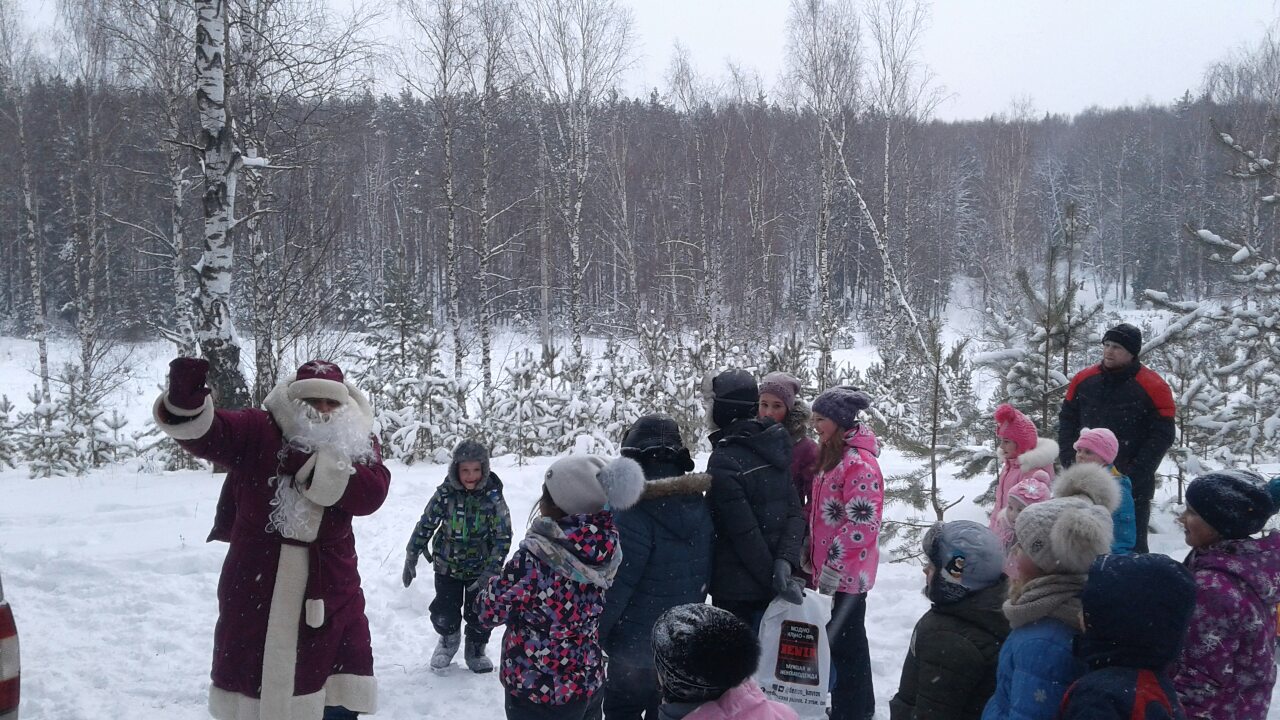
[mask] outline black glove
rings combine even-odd
[[[404,566],[402,573],[402,581],[405,588],[408,588],[417,575],[416,567],[418,559],[418,553],[411,551],[407,551]]]
[[[803,594],[798,583],[792,583],[792,567],[790,563],[782,558],[774,561],[773,578],[773,588],[778,596],[789,602],[800,605],[803,601]]]
[[[479,575],[474,582],[467,587],[467,590],[471,592],[477,592],[487,587],[488,583],[492,578],[497,576],[497,573],[485,570]]]

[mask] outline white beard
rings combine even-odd
[[[272,479],[276,484],[274,497],[270,502],[272,508],[267,526],[267,532],[276,532],[284,538],[307,541],[314,539],[318,533],[318,527],[322,514],[314,512],[315,504],[306,498],[295,486],[292,476],[278,476]]]
[[[294,414],[292,425],[297,429],[293,435],[285,438],[290,445],[305,451],[314,452],[323,447],[334,451],[342,458],[354,463],[373,459],[373,450],[367,428],[367,423],[351,403],[344,404],[329,413],[321,413],[302,401],[289,401]]]

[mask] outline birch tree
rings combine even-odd
[[[231,309],[231,291],[234,272],[232,230],[235,224],[235,200],[239,173],[245,165],[263,164],[263,158],[245,158],[236,143],[229,108],[226,102],[226,35],[229,0],[195,0],[196,16],[195,53],[197,78],[196,99],[201,129],[198,142],[200,163],[204,172],[204,189],[202,203],[204,218],[202,258],[197,265],[198,280],[194,304],[197,322],[196,335],[202,354],[210,362],[209,382],[218,394],[220,404],[225,407],[247,407],[251,402],[241,366],[241,347],[235,330]]]
[[[11,104],[8,108],[0,108],[0,112],[12,126],[19,156],[19,191],[21,195],[22,239],[26,249],[28,264],[29,319],[37,345],[39,387],[38,402],[46,406],[51,400],[45,292],[45,263],[43,245],[38,229],[39,224],[25,109],[25,85],[32,69],[33,49],[30,36],[21,28],[19,15],[11,0],[0,0],[0,89]]]
[[[546,116],[538,118],[548,178],[554,185],[552,197],[555,211],[567,242],[569,254],[569,308],[573,362],[578,366],[583,360],[583,334],[586,326],[583,299],[586,271],[583,242],[584,212],[588,187],[593,178],[594,128],[608,94],[632,61],[633,21],[629,11],[617,0],[525,0],[520,25],[520,61],[546,105]]]
[[[818,317],[815,345],[818,352],[818,385],[825,388],[835,379],[832,359],[833,341],[839,326],[833,302],[830,228],[836,181],[836,154],[844,137],[845,117],[857,104],[861,63],[858,17],[850,0],[792,0],[788,22],[788,74],[795,85],[800,108],[814,117],[819,197],[814,228]]]

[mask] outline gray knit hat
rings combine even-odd
[[[860,412],[869,408],[871,403],[870,397],[860,389],[850,386],[839,386],[825,391],[816,398],[812,405],[812,412],[823,416],[833,421],[838,426],[847,430],[856,426]]]
[[[578,514],[599,512],[607,506],[616,510],[624,510],[634,505],[639,499],[644,489],[644,477],[640,465],[633,460],[623,457],[608,461],[601,457],[588,455],[575,455],[562,458],[554,462],[545,473],[544,484],[556,505],[567,514]]]
[[[1054,483],[1054,498],[1029,506],[1019,514],[1015,523],[1015,534],[1020,547],[1042,571],[1049,574],[1085,574],[1096,557],[1109,551],[1113,538],[1113,526],[1111,514],[1119,504],[1119,488],[1115,480],[1099,465],[1077,464],[1063,472]]]
[[[759,395],[771,394],[781,400],[788,411],[792,410],[801,389],[799,380],[794,376],[784,372],[770,372],[759,382]]]

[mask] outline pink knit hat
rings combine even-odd
[[[1024,507],[1049,499],[1052,495],[1050,488],[1043,481],[1033,478],[1027,478],[1015,484],[1008,492],[1007,499],[1011,500],[1018,499]]]
[[[1038,441],[1037,429],[1031,419],[1008,403],[999,406],[994,413],[994,419],[997,425],[996,436],[1001,439],[1008,439],[1015,443],[1019,455],[1024,452],[1034,449]]]
[[[1114,463],[1118,450],[1118,440],[1111,430],[1104,428],[1083,428],[1080,433],[1078,440],[1074,443],[1073,448],[1077,450],[1086,449],[1097,455],[1107,464]]]

